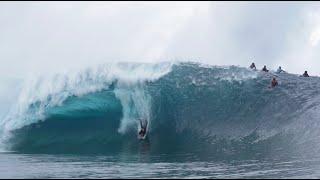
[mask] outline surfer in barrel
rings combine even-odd
[[[144,139],[146,135],[147,131],[147,129],[148,121],[144,119],[140,119],[140,128],[141,128],[138,134],[139,134],[139,137],[140,139]]]

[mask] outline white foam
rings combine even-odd
[[[151,96],[146,93],[145,92],[143,88],[138,85],[136,87],[132,87],[124,89],[123,87],[115,90],[115,94],[118,99],[120,99],[123,109],[123,116],[118,132],[124,134],[127,130],[130,127],[134,127],[133,125],[137,124],[138,127],[139,125],[139,120],[137,119],[146,119],[148,122],[148,127],[151,127],[150,117],[151,113]]]
[[[79,96],[92,92],[96,92],[108,87],[112,83],[117,79],[117,84],[116,95],[120,100],[124,107],[124,117],[119,130],[123,133],[129,122],[127,115],[129,115],[127,98],[131,98],[139,110],[143,110],[137,114],[148,119],[149,97],[145,96],[144,91],[138,85],[143,83],[146,81],[153,81],[157,79],[171,71],[171,68],[174,63],[169,62],[157,63],[118,63],[104,64],[96,67],[92,67],[78,71],[66,72],[58,74],[46,74],[30,75],[24,82],[19,96],[17,101],[6,117],[0,120],[0,141],[4,142],[10,131],[36,122],[45,119],[44,113],[47,108],[61,105],[67,98],[74,95]],[[36,103],[38,103],[36,108],[33,110],[29,107]],[[124,91],[131,91],[126,96]]]

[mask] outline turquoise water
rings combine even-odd
[[[115,65],[101,66],[95,69],[89,69],[73,74],[59,74],[48,77],[43,76],[27,80],[22,85],[17,99],[12,98],[10,110],[0,121],[0,149],[2,153],[0,159],[0,178],[167,178],[294,178],[319,178],[320,132],[320,77],[304,78],[294,74],[252,71],[246,68],[234,66],[210,66],[191,62],[173,64],[168,63],[156,64],[123,63]],[[147,138],[142,141],[138,140],[139,118],[149,121]],[[273,89],[268,87],[273,77],[278,79],[279,85]]]

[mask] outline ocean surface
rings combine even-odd
[[[296,74],[254,71],[238,66],[215,66],[190,62],[164,63],[115,63],[86,68],[78,71],[52,74],[29,76],[22,80],[5,81],[8,90],[0,91],[0,157],[0,178],[215,178],[320,178],[320,110],[320,77],[303,78]],[[140,119],[148,121],[147,137],[144,141],[137,138]],[[269,87],[274,76],[280,84],[274,88]]]
[[[166,155],[166,154],[154,156],[150,155],[116,155],[112,156],[78,155],[47,155],[39,154],[35,155],[25,154],[7,154],[0,154],[0,170],[1,178],[94,178],[252,178],[320,178],[320,158],[306,160],[292,159],[288,160],[280,159],[248,160],[230,160],[220,161],[200,160],[191,155]]]

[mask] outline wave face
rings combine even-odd
[[[17,103],[7,117],[1,121],[1,140],[3,145],[7,150],[25,153],[90,153],[95,154],[148,152],[156,154],[163,153],[196,153],[201,156],[222,158],[227,157],[237,158],[298,155],[319,153],[319,127],[320,79],[316,77],[304,78],[291,74],[277,74],[252,71],[245,68],[233,66],[227,67],[209,66],[190,62],[173,64],[169,63],[154,64],[120,63],[93,68],[73,74],[56,75],[49,78],[40,78],[27,81]],[[137,134],[140,117],[149,121],[148,138],[142,142],[137,139]],[[277,76],[280,85],[272,90],[268,87],[273,76]]]

